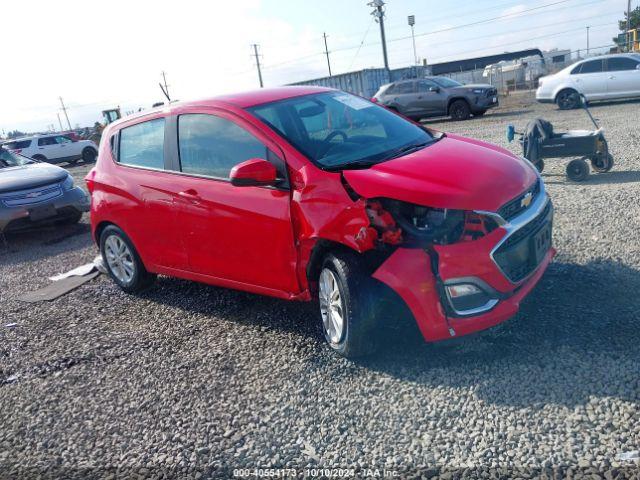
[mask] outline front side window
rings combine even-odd
[[[437,88],[438,86],[435,82],[428,80],[420,80],[416,83],[418,83],[418,92],[425,93],[430,92],[432,87],[433,88]]]
[[[636,61],[630,58],[620,57],[613,57],[608,59],[607,64],[607,71],[620,71],[635,70],[640,64]]]
[[[120,141],[118,158],[118,162],[125,165],[157,169],[164,169],[164,118],[151,120],[127,127],[120,130]]]
[[[268,159],[267,147],[250,133],[233,122],[224,118],[207,114],[185,114],[178,117],[178,140],[181,171],[185,173],[227,179],[232,168],[242,162],[255,158]],[[278,118],[264,119],[266,123],[278,122]]]
[[[72,141],[69,137],[63,136],[58,136],[54,138],[58,144],[65,144],[72,143]]]
[[[363,168],[395,157],[410,149],[423,147],[434,141],[434,137],[427,131],[380,106],[355,96],[341,92],[316,93],[252,107],[248,110],[260,119],[278,117],[283,128],[272,128],[313,162],[326,169]]]

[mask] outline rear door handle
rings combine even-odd
[[[609,79],[615,79],[615,76],[609,76]]]

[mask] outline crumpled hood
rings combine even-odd
[[[0,193],[31,188],[62,181],[68,176],[67,172],[62,168],[52,165],[44,163],[35,163],[17,167],[0,168]]]
[[[496,211],[507,202],[523,192],[535,182],[537,175],[527,164],[505,149],[485,142],[448,134],[437,142],[418,151],[365,169],[343,171],[344,178],[358,194],[366,198],[386,197],[420,205],[438,208]]]

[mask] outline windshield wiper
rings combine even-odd
[[[402,147],[392,151],[389,155],[385,157],[383,161],[393,159],[399,157],[403,155],[409,154],[419,150],[429,145],[435,141],[431,140],[430,141],[413,144]]]

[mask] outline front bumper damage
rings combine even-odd
[[[550,245],[550,238],[553,210],[551,202],[543,191],[527,211],[496,229],[486,236],[471,242],[463,242],[447,245],[435,245],[428,249],[402,247],[395,250],[374,272],[373,277],[382,282],[395,291],[406,304],[426,341],[436,341],[480,331],[498,324],[510,318],[518,311],[520,303],[530,292],[541,278],[556,252]],[[454,304],[447,287],[474,284],[482,293],[480,305],[467,308]],[[511,270],[505,272],[505,258],[511,262],[520,262],[513,271],[527,269],[519,278],[510,277]],[[535,242],[546,227],[549,237],[549,244],[545,244],[542,252],[535,250]]]

